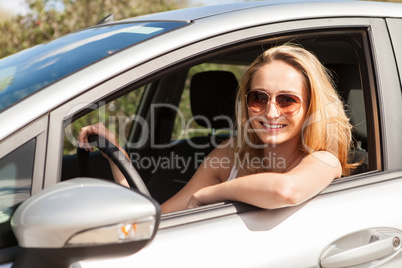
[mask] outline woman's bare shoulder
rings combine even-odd
[[[211,157],[210,156],[224,157],[228,157],[232,159],[234,158],[234,151],[235,153],[234,144],[234,138],[230,138],[226,140],[217,145],[215,149],[207,156]]]
[[[302,160],[299,165],[301,168],[305,168],[311,170],[313,169],[317,171],[318,170],[325,172],[327,172],[334,173],[335,177],[340,177],[342,173],[342,169],[341,164],[339,160],[335,155],[330,152],[326,151],[315,151],[305,156]]]
[[[207,169],[218,177],[221,182],[226,181],[229,175],[231,170],[234,163],[234,151],[233,144],[230,139],[228,139],[219,144],[204,160],[199,168],[203,168]]]

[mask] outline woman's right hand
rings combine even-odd
[[[108,140],[118,148],[121,149],[116,137],[116,136],[101,123],[97,123],[97,124],[87,126],[82,128],[79,133],[78,136],[78,146],[86,150],[91,152],[93,151],[93,147],[89,144],[88,137],[91,135],[96,135],[105,137]]]
[[[93,147],[89,144],[88,137],[91,135],[97,135],[105,137],[107,140],[113,144],[129,159],[128,155],[124,149],[120,146],[115,135],[109,130],[101,123],[96,124],[87,126],[81,129],[78,135],[78,146],[88,151],[93,152]],[[112,170],[113,176],[115,181],[123,185],[123,186],[130,187],[127,181],[115,163],[105,154],[101,152],[104,157],[109,161]]]

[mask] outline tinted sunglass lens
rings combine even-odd
[[[287,94],[281,94],[276,97],[276,102],[282,113],[286,115],[290,115],[297,111],[301,106],[301,101],[299,97],[293,95]]]
[[[265,93],[256,91],[252,91],[247,94],[247,105],[251,111],[255,112],[259,112],[263,110],[266,106],[268,102],[269,96]]]

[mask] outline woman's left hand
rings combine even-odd
[[[205,187],[200,189],[194,193],[191,197],[187,206],[187,209],[200,207],[206,205],[224,201],[225,200],[219,189],[222,189],[222,186],[224,186],[224,182],[220,184]]]
[[[196,208],[201,206],[204,205],[200,203],[195,196],[195,193],[190,199],[188,205],[187,204],[187,209]]]

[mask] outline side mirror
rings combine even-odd
[[[40,267],[69,267],[72,263],[82,260],[88,259],[118,257],[131,255],[143,248],[155,235],[158,228],[161,214],[159,204],[152,199],[132,190],[110,182],[93,179],[78,178],[60,183],[46,189],[25,201],[16,211],[11,221],[12,228],[20,246],[20,250],[14,265],[16,267],[31,267],[36,264]]]

